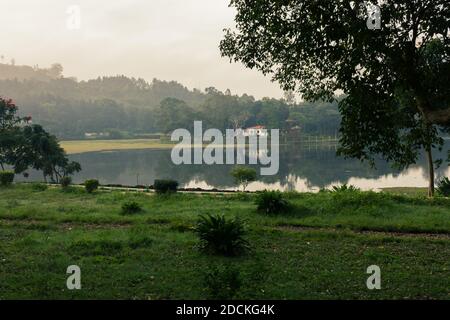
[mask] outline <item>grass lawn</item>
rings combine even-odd
[[[386,193],[362,193],[354,192],[303,194],[290,193],[286,195],[295,207],[289,215],[268,216],[257,213],[253,194],[204,195],[190,194],[177,194],[163,197],[150,194],[113,191],[100,191],[92,195],[74,188],[69,191],[53,188],[41,192],[29,184],[0,189],[0,299],[95,299],[207,299],[224,298],[249,299],[450,299],[450,199],[429,200],[423,197],[401,195]],[[224,257],[208,255],[198,250],[198,240],[193,230],[199,214],[222,213],[230,217],[238,216],[246,221],[251,252],[239,257]],[[77,265],[81,267],[82,290],[69,291],[66,287],[66,270],[69,265]],[[371,265],[377,265],[381,268],[382,290],[368,290],[366,268]],[[121,204],[131,199],[143,205],[144,212],[132,215],[121,215]]]
[[[405,195],[420,196],[427,196],[428,192],[428,189],[426,188],[403,187],[394,187],[392,188],[382,188],[382,191],[389,193]]]

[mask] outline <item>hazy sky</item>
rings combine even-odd
[[[281,98],[282,92],[277,84],[272,82],[255,71],[246,69],[240,64],[230,64],[228,59],[220,56],[218,46],[223,34],[223,28],[233,26],[234,9],[228,7],[229,0],[41,0],[0,0],[0,10],[2,18],[0,54],[6,55],[5,61],[15,58],[16,64],[36,65],[46,67],[55,62],[61,63],[65,69],[64,76],[74,76],[81,80],[104,75],[124,74],[128,76],[141,77],[149,81],[155,78],[166,80],[176,80],[189,87],[203,89],[209,86],[214,86],[223,91],[228,88],[234,93],[249,93],[258,98],[265,96]],[[77,5],[81,10],[81,24],[79,30],[71,30],[66,26],[70,16],[66,10],[73,5]]]

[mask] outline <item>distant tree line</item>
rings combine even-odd
[[[86,132],[108,132],[112,138],[120,138],[127,134],[158,133],[167,133],[178,128],[190,128],[195,120],[203,120],[205,126],[221,129],[246,127],[257,125],[263,125],[269,128],[287,129],[293,126],[299,126],[303,133],[314,135],[333,135],[339,130],[340,120],[337,103],[295,103],[295,99],[287,94],[283,99],[264,98],[260,100],[248,95],[234,95],[228,90],[222,92],[213,87],[207,88],[203,91],[196,89],[191,90],[176,82],[168,82],[155,79],[150,83],[142,79],[129,78],[124,76],[104,77],[86,81],[61,77],[62,67],[56,64],[50,69],[36,69],[36,73],[42,74],[44,70],[50,72],[53,76],[32,77],[15,79],[11,72],[8,79],[0,79],[0,95],[11,97],[21,106],[20,111],[21,116],[31,115],[35,121],[41,124],[50,132],[60,138],[69,139],[83,138]]]

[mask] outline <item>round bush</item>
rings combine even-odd
[[[129,201],[122,204],[122,214],[133,214],[138,213],[142,211],[142,208],[140,204],[134,201]]]
[[[88,193],[93,193],[94,191],[98,189],[99,185],[100,185],[98,180],[92,179],[88,180],[86,180],[84,184],[85,188]]]
[[[257,195],[256,202],[258,211],[268,214],[276,214],[280,213],[285,212],[289,209],[290,205],[288,201],[284,198],[283,194],[279,191],[263,191]]]
[[[38,183],[33,183],[32,185],[32,189],[35,191],[40,192],[45,191],[49,188],[48,187],[46,184]]]
[[[63,177],[60,179],[60,183],[63,188],[66,188],[71,185],[72,181],[71,177],[65,176],[67,177]]]
[[[155,180],[154,183],[154,188],[156,192],[156,193],[160,194],[173,193],[177,191],[178,185],[179,185],[177,181],[173,180]]]
[[[12,184],[14,180],[14,177],[15,175],[13,171],[1,171],[0,174],[0,185],[3,186],[8,186]]]

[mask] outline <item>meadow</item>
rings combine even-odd
[[[100,190],[90,195],[80,188],[71,187],[66,189],[29,184],[16,184],[7,188],[0,188],[0,299],[321,299],[450,299],[450,198],[429,199],[418,195],[405,195],[394,192],[354,192],[286,193],[285,197],[292,203],[293,209],[287,214],[267,215],[256,212],[255,194],[175,194],[162,196],[151,193]],[[240,256],[227,257],[208,254],[199,250],[199,241],[194,231],[200,215],[218,213],[245,220],[250,251]],[[68,265],[78,265],[81,269],[82,290],[68,290],[66,286]],[[371,264],[381,267],[382,290],[367,290],[366,281],[369,276],[366,271]],[[134,214],[122,214],[122,204],[130,201],[139,203],[144,211]]]
[[[124,150],[156,149],[169,149],[174,147],[173,143],[169,141],[165,141],[163,142],[158,139],[118,139],[116,140],[79,140],[61,141],[60,146],[65,150],[67,154],[75,154],[89,152]]]

